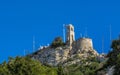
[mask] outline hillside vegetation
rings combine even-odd
[[[26,57],[17,57],[15,58],[10,58],[8,62],[7,63],[5,62],[0,65],[0,75],[49,75],[47,74],[52,75],[57,75],[57,70],[55,68],[49,67],[43,65],[38,61],[30,59],[32,58]]]
[[[111,47],[112,50],[108,53],[107,58],[109,59],[106,61],[106,63],[104,63],[103,67],[98,70],[98,75],[104,75],[105,73],[110,73],[108,72],[111,69],[111,71],[113,71],[113,72],[111,72],[112,74],[110,74],[110,75],[120,75],[120,39],[117,39],[117,40],[113,40]],[[109,74],[108,75],[109,75]]]
[[[105,74],[111,75],[119,75],[120,73],[120,39],[116,39],[118,40],[113,40],[111,47],[112,50],[108,53],[107,58],[108,59],[106,59],[102,62],[101,62],[96,58],[98,57],[94,57],[90,55],[89,57],[84,58],[80,58],[80,57],[76,55],[72,58],[67,60],[66,63],[68,64],[69,62],[76,61],[79,59],[80,59],[80,62],[78,63],[73,64],[65,65],[62,63],[57,66],[54,67],[46,64],[42,64],[40,61],[33,59],[32,59],[29,57],[28,56],[24,57],[9,58],[8,62],[4,62],[1,64],[0,65],[0,75],[107,75]],[[60,38],[56,38],[59,40],[54,40],[52,44],[52,47],[57,48],[55,47],[59,47],[59,45],[63,46],[64,45],[61,39]],[[112,74],[109,74],[109,70],[110,70],[112,66],[113,70],[112,68],[113,72],[113,74],[110,72]]]

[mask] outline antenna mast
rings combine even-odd
[[[80,37],[82,38],[82,33],[80,33]]]
[[[120,39],[120,33],[119,35],[119,41]]]
[[[111,23],[110,26],[110,44],[112,41],[112,34]]]
[[[35,50],[35,37],[33,35],[33,53]]]
[[[102,53],[104,53],[104,36],[102,39]]]
[[[65,24],[63,24],[63,39],[65,43]]]
[[[85,29],[85,37],[87,37],[87,26]]]
[[[24,50],[24,57],[26,55],[25,48]]]

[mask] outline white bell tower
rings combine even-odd
[[[67,29],[66,35],[67,33],[66,38],[66,43],[70,46],[72,46],[72,44],[75,40],[75,36],[74,27],[72,24],[69,24],[65,27],[67,27],[66,31]]]

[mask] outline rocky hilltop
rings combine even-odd
[[[40,62],[47,65],[56,66],[62,64],[63,66],[67,65],[78,64],[82,63],[87,64],[89,64],[89,62],[84,63],[83,61],[84,59],[84,61],[89,59],[90,58],[95,58],[99,55],[98,54],[94,48],[93,47],[92,39],[84,37],[79,38],[81,39],[75,40],[75,34],[73,25],[70,24],[66,26],[66,41],[64,46],[52,47],[51,46],[45,47],[30,55],[31,57],[31,58],[39,60]]]
[[[93,49],[89,50],[86,49],[86,50],[75,49],[74,47],[71,51],[70,48],[67,46],[63,46],[65,47],[59,47],[55,48],[55,49],[50,47],[43,49],[40,50],[31,55],[32,58],[35,59],[39,60],[41,63],[50,65],[55,66],[57,66],[59,64],[69,65],[79,63],[81,63],[82,60],[84,59],[84,60],[88,58],[89,57],[95,57],[99,54]]]

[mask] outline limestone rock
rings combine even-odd
[[[33,59],[36,59],[40,61],[41,63],[53,66],[56,66],[60,64],[64,65],[68,65],[69,63],[69,65],[78,63],[78,64],[82,63],[83,60],[85,60],[90,57],[94,57],[98,56],[98,53],[94,50],[93,45],[92,39],[83,37],[77,40],[75,40],[75,36],[74,27],[72,24],[70,24],[65,27],[67,28],[66,31],[67,31],[66,34],[67,35],[66,38],[66,45],[63,47],[51,48],[50,46],[48,47],[43,48],[36,52],[30,55]]]

